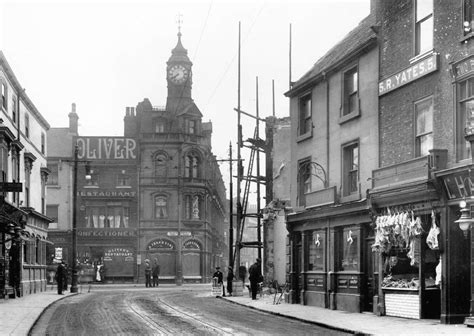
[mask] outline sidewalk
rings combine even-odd
[[[0,336],[9,335],[22,336],[27,335],[31,328],[42,313],[48,306],[57,301],[73,294],[68,291],[66,291],[64,295],[58,295],[56,289],[52,290],[51,291],[49,286],[48,291],[28,295],[13,299],[4,299],[0,300]]]
[[[387,335],[474,335],[474,328],[469,328],[462,324],[456,325],[450,325],[440,324],[438,320],[418,320],[384,316],[380,317],[370,313],[353,313],[310,306],[306,306],[299,304],[290,304],[283,302],[279,304],[273,304],[274,300],[274,295],[270,294],[265,294],[256,300],[252,300],[249,296],[248,291],[244,290],[243,296],[237,297],[224,297],[223,299],[242,305],[270,313],[324,326],[337,330],[349,332],[356,334]]]

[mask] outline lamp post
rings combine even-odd
[[[78,277],[77,272],[77,180],[78,158],[78,147],[79,146],[75,145],[74,153],[73,180],[72,201],[73,205],[72,214],[72,273],[71,290],[70,288],[71,293],[77,293],[78,289],[77,284]]]

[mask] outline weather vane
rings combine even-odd
[[[181,34],[181,25],[183,21],[182,20],[183,15],[180,13],[178,13],[176,22],[178,26],[178,33]]]

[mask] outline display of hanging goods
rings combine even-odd
[[[392,214],[388,208],[388,215],[378,216],[375,221],[376,226],[375,241],[372,247],[372,251],[386,253],[393,247],[405,248],[409,247],[411,241],[414,237],[418,237],[423,231],[420,217],[415,217],[413,213],[404,212]]]
[[[440,232],[440,230],[437,225],[436,222],[436,217],[434,212],[433,210],[431,216],[432,220],[432,224],[426,240],[426,242],[430,249],[435,250],[439,249],[438,240],[438,236]]]

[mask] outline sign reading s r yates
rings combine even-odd
[[[131,138],[117,137],[76,137],[76,143],[78,147],[78,159],[85,160],[135,160],[137,157],[137,147],[135,139]]]
[[[379,82],[379,96],[383,95],[398,88],[416,80],[427,75],[432,72],[438,69],[437,54],[432,55],[414,63],[407,68],[391,76],[387,77]]]

